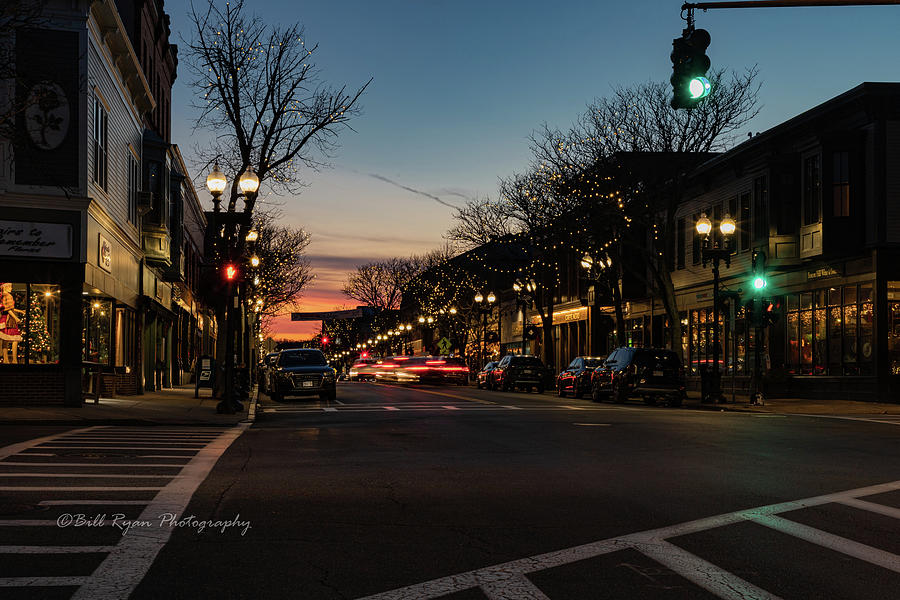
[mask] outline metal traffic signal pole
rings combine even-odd
[[[729,8],[756,8],[777,7],[846,6],[891,5],[900,4],[900,0],[859,0],[855,1],[833,0],[746,0],[742,1],[711,2],[691,3],[684,3],[680,9],[684,11],[716,9]]]

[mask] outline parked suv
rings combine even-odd
[[[647,404],[653,404],[659,396],[666,398],[669,406],[680,406],[686,393],[684,369],[674,351],[662,349],[621,347],[613,351],[601,367],[596,368],[592,377],[592,399],[596,402],[607,396],[615,402],[623,403],[630,397],[642,397]]]
[[[317,349],[293,349],[280,352],[273,370],[269,395],[273,401],[280,402],[287,395],[318,395],[323,400],[336,400],[336,374],[334,369],[328,365],[323,353]]]
[[[530,392],[532,388],[536,388],[539,393],[543,393],[546,368],[540,359],[535,356],[525,355],[506,355],[501,360],[492,373],[495,388],[504,391],[509,391],[513,389],[523,389]]]

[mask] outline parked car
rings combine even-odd
[[[530,392],[534,388],[541,394],[544,390],[546,369],[539,357],[528,355],[505,355],[492,372],[494,388],[504,391],[509,391],[515,389],[523,389]]]
[[[287,349],[279,353],[273,370],[269,395],[271,399],[277,402],[290,395],[309,395],[318,394],[321,399],[336,400],[336,374],[334,369],[328,365],[324,355],[319,349]]]
[[[270,385],[270,378],[274,365],[279,353],[277,352],[273,352],[265,355],[260,363],[258,371],[259,384],[262,392],[266,393]]]
[[[478,389],[493,389],[493,381],[492,374],[498,363],[498,361],[490,361],[476,374],[476,385]]]
[[[591,392],[591,375],[596,368],[602,365],[606,357],[595,357],[579,356],[572,360],[566,369],[557,376],[556,386],[558,396],[563,397],[568,393],[572,393],[575,398],[582,398],[584,394]]]
[[[374,381],[376,372],[375,366],[377,362],[375,359],[369,358],[361,358],[354,361],[349,370],[349,379],[352,381],[358,381],[369,380]]]
[[[601,367],[594,370],[592,378],[592,398],[596,403],[605,397],[611,398],[614,402],[623,403],[630,397],[642,397],[647,404],[653,404],[659,396],[666,398],[669,406],[681,406],[686,392],[685,376],[683,367],[674,351],[662,349],[621,347],[613,351]]]

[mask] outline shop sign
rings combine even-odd
[[[99,234],[98,255],[98,265],[104,270],[108,272],[112,272],[112,247],[110,242],[101,234]]]
[[[843,275],[841,271],[830,266],[825,266],[815,270],[807,270],[807,280],[809,281],[833,277],[839,277]]]
[[[71,258],[73,253],[73,229],[71,224],[25,222],[0,220],[0,256],[11,256],[25,258]]]

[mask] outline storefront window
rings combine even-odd
[[[59,316],[60,312],[59,299],[59,287],[54,285],[15,283],[0,283],[0,364],[44,364],[59,362]]]
[[[135,312],[127,308],[116,308],[115,312],[116,316],[115,329],[116,334],[115,353],[115,366],[125,368],[125,372],[130,372],[135,363],[136,347]]]
[[[786,300],[786,365],[789,373],[843,375],[871,375],[874,371],[874,321],[873,288],[871,282],[787,295]]]
[[[895,376],[900,376],[900,281],[888,281],[887,286],[888,314],[888,357],[890,373]]]
[[[112,302],[108,299],[96,297],[84,298],[83,305],[83,360],[87,362],[106,364],[110,364],[112,309]]]

